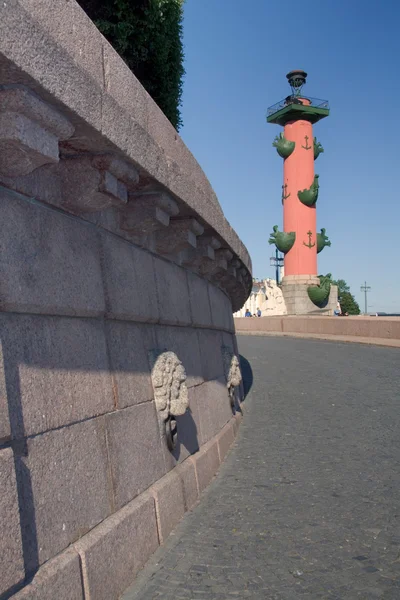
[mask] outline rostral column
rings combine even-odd
[[[284,126],[284,131],[274,139],[273,144],[284,161],[282,193],[283,215],[283,229],[281,233],[276,225],[270,239],[284,255],[284,277],[282,283],[282,288],[288,311],[292,314],[305,314],[327,306],[329,300],[330,284],[323,278],[317,279],[317,253],[330,244],[323,228],[317,235],[316,212],[316,203],[318,199],[319,187],[318,175],[314,173],[314,163],[323,149],[313,134],[313,124],[329,115],[329,102],[303,96],[302,89],[306,81],[307,73],[301,70],[293,70],[286,76],[291,87],[292,94],[268,109],[267,122]],[[310,292],[310,287],[319,289]]]

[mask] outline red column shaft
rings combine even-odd
[[[283,202],[283,223],[285,232],[296,231],[296,240],[294,246],[285,256],[284,264],[285,270],[285,275],[317,275],[316,215],[316,208],[303,205],[296,193],[310,187],[314,179],[314,167],[313,134],[312,124],[303,120],[286,123],[284,130],[285,139],[295,142],[295,148],[293,152],[284,162],[284,174],[285,196],[290,195]],[[315,245],[311,248],[306,246],[310,241],[308,231],[312,231],[311,243]],[[311,149],[305,149],[307,145]]]

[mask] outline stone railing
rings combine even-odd
[[[400,346],[400,317],[373,317],[360,315],[344,317],[330,316],[277,316],[258,318],[246,318],[242,317],[234,319],[237,334],[276,335],[283,335],[358,342],[392,346]]]
[[[234,312],[242,306],[251,289],[251,262],[246,249],[224,217],[216,196],[202,170],[175,130],[135,77],[74,0],[19,0],[0,5],[1,30],[0,51],[0,176],[4,185],[75,214],[202,275],[224,290],[230,298]]]
[[[166,118],[74,0],[9,0],[0,4],[0,390],[0,599],[54,598],[116,600],[185,512],[192,507],[217,470],[236,434],[240,414],[241,388],[232,312],[242,305],[251,290],[251,264],[247,251],[225,219],[216,198],[202,170]]]

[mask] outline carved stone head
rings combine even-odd
[[[235,387],[239,386],[242,380],[239,360],[237,356],[233,353],[230,347],[226,346],[222,346],[222,351],[224,363],[225,377],[227,382],[227,386],[229,394],[231,401],[231,405],[234,406],[234,399]]]
[[[186,384],[186,373],[182,363],[174,352],[168,351],[154,350],[150,352],[150,358],[152,366],[152,373],[151,373],[154,395],[155,404],[159,419],[163,424],[164,431],[167,437],[168,448],[173,449],[175,445],[174,432],[176,437],[176,426],[174,417],[184,414],[189,406],[188,396],[188,392]]]

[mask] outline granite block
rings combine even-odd
[[[59,162],[59,141],[71,137],[75,129],[61,112],[55,110],[36,96],[29,90],[22,87],[2,88],[0,92],[0,171],[4,176],[13,177],[23,176],[48,163],[54,164]]]
[[[194,455],[191,460],[193,460],[195,465],[199,490],[199,494],[207,487],[213,478],[219,467],[220,462],[219,459],[218,444],[216,440],[212,440],[201,449],[200,452]]]
[[[19,583],[25,577],[20,525],[18,500],[13,452],[10,448],[6,448],[0,451],[0,529],[1,533],[0,540],[0,563],[1,567],[0,588],[0,596],[13,586]]]
[[[224,377],[207,383],[207,393],[210,399],[211,405],[213,408],[213,416],[219,430],[220,429],[225,426],[228,421],[232,418],[232,409],[225,378]]]
[[[189,249],[195,250],[197,246],[197,237],[204,232],[204,227],[195,219],[190,217],[188,218],[180,218],[176,220],[171,219],[168,228],[159,228],[155,233],[155,246],[157,253],[167,257],[170,256],[174,260],[182,252]]]
[[[177,160],[178,157],[181,153],[179,148],[183,145],[181,139],[176,130],[158,105],[150,97],[147,104],[148,119],[147,126],[148,132],[160,148],[162,148],[168,158]]]
[[[222,344],[230,349],[232,353],[237,355],[238,357],[238,352],[237,345],[235,342],[235,335],[224,331],[221,333],[222,339]]]
[[[102,48],[104,39],[100,32],[79,5],[75,2],[66,2],[62,0],[18,0],[22,7],[35,16],[35,20],[42,26],[73,59],[75,63],[87,72],[94,80],[101,82],[103,78]]]
[[[94,527],[110,513],[109,486],[107,471],[107,459],[104,418],[100,417],[27,439],[24,454],[18,458],[16,465],[16,475],[20,486],[22,497],[21,521],[24,539],[29,541],[30,545],[26,547],[27,570],[30,571],[54,556]]]
[[[218,430],[209,409],[209,400],[205,393],[207,389],[204,382],[203,384],[191,389],[190,402],[191,413],[197,429],[199,447],[204,444],[216,434]]]
[[[13,438],[36,434],[113,410],[114,406],[113,393],[103,324],[98,320],[0,313],[0,335],[2,340],[3,360],[7,383],[7,392],[2,392],[0,398],[7,397]]]
[[[0,4],[0,20],[2,27],[0,51],[11,62],[5,68],[2,74],[2,83],[20,83],[22,75],[16,71],[19,67],[25,75],[40,83],[37,87],[39,91],[46,90],[46,101],[51,97],[64,104],[71,111],[99,130],[101,129],[101,81],[97,81],[77,59],[80,54],[82,61],[97,49],[100,36],[96,37],[96,27],[80,12],[85,18],[79,23],[75,20],[64,18],[68,7],[60,15],[59,26],[55,15],[66,3],[61,0],[57,0],[57,9],[49,1],[47,9],[41,1],[41,15],[37,15],[36,1],[24,0],[23,5],[19,2]],[[56,23],[53,31],[49,34],[43,25],[51,27],[49,23],[54,19]],[[92,69],[97,68],[95,54],[93,56]],[[60,27],[64,28],[65,35],[59,37]],[[72,28],[74,33],[69,35]],[[52,36],[57,35],[57,40]]]
[[[167,188],[168,186],[169,169],[167,159],[164,152],[154,141],[147,131],[137,122],[131,117],[130,113],[122,109],[119,103],[110,95],[103,95],[102,100],[101,130],[104,137],[126,154],[128,158],[147,172],[154,179]]]
[[[204,380],[212,380],[224,376],[224,369],[222,353],[222,341],[221,332],[209,330],[198,330],[198,334],[200,349],[200,353],[202,365],[202,369]]]
[[[157,344],[159,348],[174,352],[182,362],[186,372],[187,378],[187,386],[190,387],[203,383],[202,366],[200,354],[199,342],[196,330],[191,328],[159,326],[156,329]]]
[[[103,39],[104,72],[105,84],[105,91],[112,96],[115,100],[143,129],[147,129],[148,121],[148,94],[133,73],[110,44]]]
[[[191,510],[198,500],[199,494],[195,466],[191,459],[185,461],[175,469],[176,474],[179,476],[182,482],[185,505],[185,510]]]
[[[151,400],[153,396],[153,391],[151,379],[151,371],[147,352],[156,346],[155,335],[153,327],[118,321],[107,321],[106,326],[107,338],[114,388],[115,400],[117,408],[124,408]]]
[[[105,154],[92,157],[91,155],[65,156],[61,162],[59,167],[62,190],[62,209],[80,215],[84,215],[106,211],[113,206],[123,209],[126,205],[128,198],[128,185],[132,185],[138,178],[136,169],[122,160],[110,155]]]
[[[120,80],[126,78],[126,89],[134,87],[132,78],[126,76],[120,60],[119,67],[108,64],[105,58],[108,46],[98,35],[96,28],[73,3],[57,0],[53,4],[48,0],[40,0],[38,15],[35,0],[23,0],[23,4],[13,0],[0,5],[0,21],[2,25],[0,52],[5,58],[2,75],[2,84],[29,84],[50,104],[61,106],[76,128],[72,144],[74,150],[106,151],[116,147],[138,165],[159,184],[170,189],[171,193],[182,200],[216,231],[233,251],[251,269],[251,261],[245,248],[225,219],[214,193],[204,174],[174,130],[166,121],[161,113],[150,117],[150,111],[157,113],[157,107],[145,93],[143,98],[149,106],[143,111],[149,115],[140,121],[131,116],[129,106],[121,107],[121,96],[129,96],[122,88],[117,100],[109,93],[111,88],[120,85],[110,79],[110,72],[123,71]],[[101,43],[104,60],[99,74],[99,38]]]
[[[206,382],[195,389],[196,409],[199,415],[201,436],[200,440],[200,444],[204,444],[214,437],[229,420],[232,416],[232,411],[225,381],[223,378]]]
[[[200,401],[202,392],[202,388],[203,384],[202,385],[190,388],[188,391],[189,403],[189,408],[191,416],[193,420],[196,431],[197,440],[199,445],[201,445],[203,437],[202,438],[201,423],[201,410],[202,406]]]
[[[156,509],[159,538],[161,544],[165,541],[169,534],[179,522],[185,513],[185,502],[182,481],[178,474],[173,470],[166,475],[159,481],[154,484],[150,489],[150,493],[154,497]]]
[[[1,327],[0,329],[0,444],[6,441],[11,438],[11,433],[9,415],[8,397],[6,383],[6,378],[4,365],[3,348],[3,344],[1,332]]]
[[[113,515],[80,540],[75,546],[81,557],[85,594],[85,598],[92,600],[117,600],[157,548],[158,544],[157,526],[154,500],[149,494],[145,494]]]
[[[192,316],[193,325],[200,327],[211,327],[213,323],[211,316],[211,311],[208,290],[209,283],[206,280],[192,273],[188,272],[188,279],[189,293]]]
[[[235,438],[237,434],[243,417],[241,413],[237,412],[234,417],[233,426],[234,424],[234,430]]]
[[[219,329],[223,329],[234,332],[233,314],[231,302],[227,295],[214,285],[209,282],[209,294],[211,309],[212,321],[214,326]]]
[[[23,200],[21,196],[4,190],[0,190],[0,271],[1,289],[0,310],[5,311],[71,315],[78,316],[97,316],[104,313],[105,306],[100,261],[100,249],[98,235],[94,227],[38,204]]]
[[[163,452],[163,440],[161,439],[155,407],[153,402],[146,403],[121,410],[106,416],[108,445],[114,490],[115,508],[119,509],[146,489],[165,474],[166,470]]]
[[[107,313],[110,317],[135,321],[154,322],[158,321],[159,317],[154,268],[154,260],[151,254],[124,240],[105,234],[102,238],[104,274],[107,304]]]
[[[184,415],[176,416],[177,435],[175,448],[172,452],[168,449],[167,444],[163,441],[163,452],[167,471],[172,469],[187,459],[192,454],[198,451],[202,442],[202,438],[200,428],[200,416],[197,407],[197,396],[196,391],[202,386],[196,386],[188,389],[189,406]]]
[[[235,437],[233,419],[230,420],[220,432],[217,436],[218,447],[219,455],[219,459],[221,463],[227,454],[230,448],[234,441]]]
[[[51,560],[41,567],[33,579],[32,582],[15,595],[12,596],[13,600],[55,600],[84,600],[79,555],[73,550],[70,549]]]
[[[160,321],[165,324],[178,325],[191,325],[191,315],[187,273],[185,270],[170,262],[155,258],[155,263],[156,281],[160,315]]]

